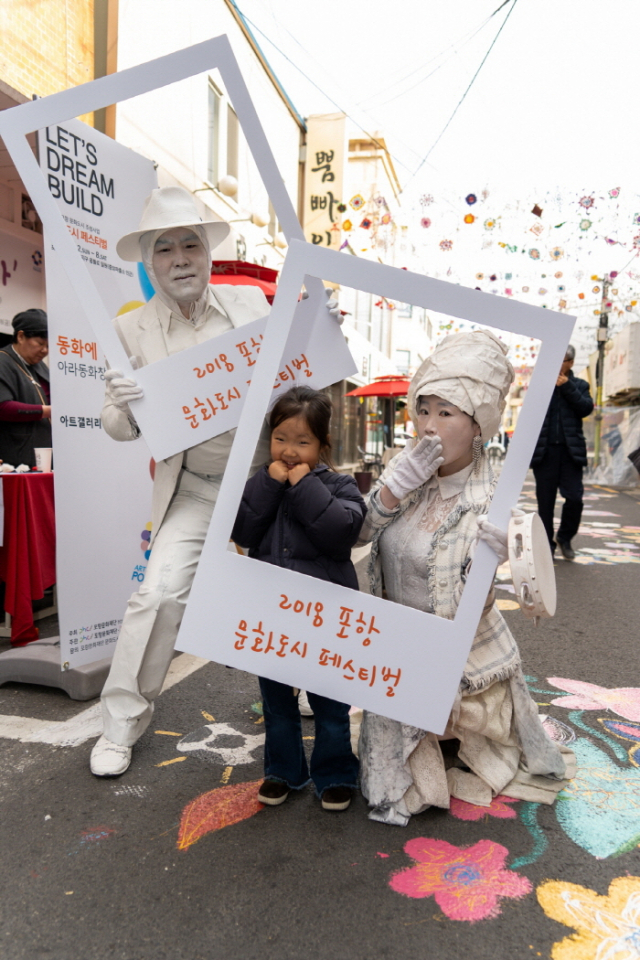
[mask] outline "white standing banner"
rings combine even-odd
[[[523,335],[536,336],[543,343],[488,515],[491,522],[506,530],[511,506],[516,504],[576,318],[334,252],[309,243],[291,242],[266,330],[261,356],[252,381],[178,638],[179,649],[349,703],[355,703],[379,714],[443,734],[496,568],[496,556],[485,542],[480,542],[453,621],[226,551],[226,546],[242,493],[261,418],[270,400],[272,382],[291,323],[291,312],[301,283],[311,276]]]
[[[144,578],[150,531],[151,480],[149,470],[150,454],[144,440],[119,444],[105,434],[100,421],[105,389],[105,356],[56,252],[46,243],[46,284],[49,331],[57,543],[57,580],[62,664],[72,668],[111,656],[127,600]],[[152,163],[81,122],[73,119],[38,132],[40,164],[67,228],[111,317],[145,303],[136,264],[122,262],[115,252],[116,241],[127,231],[136,229],[145,198],[157,184]]]

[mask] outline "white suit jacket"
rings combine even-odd
[[[138,367],[166,358],[168,355],[156,308],[157,299],[155,295],[148,303],[115,319],[113,323],[128,356],[136,358]],[[262,291],[256,286],[209,285],[208,289],[210,301],[236,328],[267,315],[271,308]],[[152,541],[159,529],[176,487],[183,461],[182,452],[156,464],[152,503]],[[114,404],[107,393],[102,413],[102,421],[105,432],[115,440],[124,441],[138,439],[140,431],[132,415]]]

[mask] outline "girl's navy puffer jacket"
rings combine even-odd
[[[321,464],[295,484],[281,483],[269,476],[266,466],[247,481],[236,521],[232,533],[232,539],[241,546],[249,549],[250,557],[357,590],[359,585],[349,553],[356,542],[366,514],[366,506],[352,476],[336,473]]]

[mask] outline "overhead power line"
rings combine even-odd
[[[512,0],[512,5],[504,20],[471,80],[448,120],[440,133],[420,163],[403,188],[403,191],[415,177],[422,168],[450,125],[467,96],[497,41],[508,20],[516,6],[517,0]],[[510,0],[505,0],[503,6]]]

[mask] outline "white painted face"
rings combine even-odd
[[[156,241],[152,255],[152,266],[159,285],[163,292],[182,306],[198,300],[204,291],[210,278],[211,262],[209,253],[205,251],[201,242],[194,232],[187,227],[178,227],[165,231]]]
[[[419,439],[438,436],[442,442],[444,462],[438,471],[441,476],[447,476],[457,472],[470,464],[473,458],[472,442],[474,437],[480,434],[480,428],[470,416],[451,403],[435,395],[419,396],[418,405],[418,419],[417,430]]]

